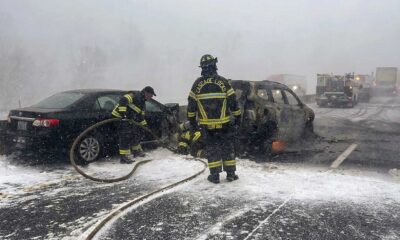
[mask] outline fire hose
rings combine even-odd
[[[95,181],[105,183],[112,183],[122,181],[127,179],[131,177],[138,167],[153,160],[145,160],[139,161],[135,164],[130,172],[122,177],[107,179],[98,178],[87,174],[78,167],[75,161],[76,153],[75,155],[75,150],[78,144],[86,134],[103,125],[108,124],[114,122],[118,122],[122,120],[119,118],[113,118],[104,120],[95,124],[91,126],[85,130],[75,139],[70,150],[70,161],[75,170],[80,174],[86,178]],[[130,123],[142,129],[150,134],[155,140],[150,142],[158,142],[162,146],[172,151],[172,149],[163,142],[161,141],[159,137],[154,134],[151,130],[143,126],[137,122],[132,120],[129,120]],[[193,160],[201,162],[206,166],[202,171],[203,172],[207,166],[205,162],[199,159],[193,158]]]
[[[207,168],[207,163],[200,159],[194,158],[189,159],[194,160],[200,162],[204,165],[203,168],[190,176],[186,178],[163,187],[153,191],[140,197],[134,199],[123,205],[114,211],[96,225],[89,233],[84,239],[90,240],[112,219],[118,216],[122,211],[127,209],[132,206],[140,203],[144,200],[162,193],[184,183],[194,179],[203,173]],[[103,125],[108,124],[113,122],[122,121],[118,118],[112,118],[97,123],[91,126],[81,133],[75,140],[72,145],[70,152],[70,161],[76,171],[86,178],[91,180],[100,182],[105,183],[111,183],[125,180],[132,176],[139,166],[140,166],[153,160],[144,160],[140,161],[135,164],[130,172],[126,175],[118,178],[108,179],[104,179],[91,176],[87,174],[78,167],[75,161],[75,151],[77,144],[81,141],[84,136],[93,130]],[[132,124],[139,127],[145,131],[151,134],[155,140],[150,142],[157,142],[161,145],[172,151],[165,143],[160,140],[158,136],[157,136],[147,128],[132,120],[129,120]]]

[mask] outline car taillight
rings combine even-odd
[[[43,127],[48,128],[53,127],[59,125],[60,121],[61,120],[55,119],[36,119],[33,123],[32,125],[35,127]]]

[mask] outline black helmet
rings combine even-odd
[[[141,90],[143,91],[141,92],[145,92],[155,95],[153,96],[157,96],[155,93],[153,88],[149,86],[147,86]]]
[[[198,66],[202,68],[205,67],[212,65],[216,65],[217,61],[218,62],[217,58],[214,58],[212,55],[208,54],[207,54],[202,56],[200,62],[200,66]]]

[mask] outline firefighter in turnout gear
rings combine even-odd
[[[156,96],[152,87],[147,86],[141,91],[132,91],[127,93],[122,97],[117,105],[112,112],[113,117],[121,118],[119,129],[119,145],[120,163],[134,163],[133,157],[140,157],[144,156],[142,148],[140,144],[141,136],[141,129],[128,121],[131,120],[137,122],[144,127],[147,127],[147,123],[144,116],[145,116],[144,107],[145,109],[145,101],[150,100],[154,96]]]
[[[227,172],[227,181],[235,181],[239,177],[235,174],[236,168],[236,163],[234,149],[234,138],[236,126],[240,126],[241,112],[236,97],[235,92],[228,80],[217,74],[217,59],[208,54],[203,56],[200,61],[201,73],[201,77],[196,80],[193,85],[189,94],[187,116],[193,131],[200,129],[204,135],[206,156],[208,160],[208,165],[210,170],[209,181],[215,183],[219,183],[219,173],[223,170]],[[230,115],[234,117],[235,128],[232,126]]]
[[[205,143],[203,138],[202,137],[201,131],[191,131],[189,124],[188,125],[189,122],[185,123],[182,123],[180,127],[181,133],[178,140],[179,142],[177,151],[179,154],[183,154],[186,155],[190,153],[193,157],[204,158],[205,156],[204,147]]]

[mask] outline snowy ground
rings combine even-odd
[[[270,159],[238,159],[239,180],[231,183],[225,181],[222,173],[222,182],[217,186],[206,181],[207,172],[194,180],[133,207],[125,211],[101,231],[97,239],[400,239],[400,152],[398,145],[400,134],[398,117],[400,112],[398,99],[386,99],[382,102],[362,103],[351,109],[319,108],[311,104],[316,113],[315,130],[320,137],[314,140],[302,141],[299,146],[303,151],[289,153]],[[10,156],[0,156],[0,239],[82,239],[91,227],[114,210],[133,199],[189,176],[202,169],[202,164],[171,153],[166,150],[160,149],[150,153],[147,157],[155,160],[139,168],[132,178],[120,183],[106,184],[90,181],[78,175],[70,165],[61,161],[55,163],[27,164]],[[119,177],[130,171],[130,165],[122,165],[115,159],[92,163],[83,170],[98,177]],[[352,143],[357,143],[358,147],[338,169],[330,170],[329,165]]]
[[[308,216],[303,207],[318,209],[324,204],[342,206],[356,206],[363,209],[375,209],[379,206],[392,206],[400,204],[400,183],[393,178],[372,172],[363,172],[351,170],[343,170],[331,171],[325,168],[306,167],[302,165],[269,164],[271,163],[257,164],[247,160],[239,160],[239,166],[241,178],[238,182],[230,183],[225,181],[216,186],[201,179],[179,190],[177,194],[169,194],[147,205],[130,209],[110,227],[102,233],[100,239],[121,239],[132,238],[139,239],[146,235],[149,239],[165,239],[171,237],[176,239],[265,239],[268,234],[274,239],[289,237],[293,234],[294,239],[298,239],[293,230],[288,231],[284,229],[286,225],[295,224],[299,229],[299,215]],[[275,229],[283,232],[277,235],[270,232],[269,225],[272,216],[278,216],[277,220],[283,224],[282,229]],[[178,214],[168,212],[157,213],[157,208],[173,208]],[[280,213],[280,209],[291,212],[293,216]],[[393,212],[388,214],[398,220],[399,216]],[[394,229],[396,236],[400,236],[400,231]],[[298,231],[306,232],[311,231],[306,228]],[[312,220],[310,212],[307,220]],[[362,233],[366,229],[359,229]]]
[[[102,233],[100,239],[142,239],[145,235],[149,239],[246,239],[264,239],[265,232],[269,227],[272,216],[276,216],[281,224],[294,224],[300,216],[305,217],[310,209],[317,212],[325,204],[329,204],[323,208],[338,204],[337,207],[350,205],[372,214],[371,219],[389,217],[370,212],[371,208],[375,212],[384,211],[389,206],[400,206],[400,178],[396,175],[383,174],[372,171],[361,171],[352,169],[331,170],[325,167],[318,167],[301,164],[269,163],[257,163],[244,159],[239,159],[238,173],[241,177],[239,181],[231,183],[224,181],[218,186],[206,181],[206,174],[201,175],[198,179],[143,205],[127,211]],[[1,210],[7,214],[28,215],[32,218],[18,221],[7,218],[0,220],[0,235],[5,239],[20,239],[25,237],[43,239],[74,239],[84,236],[84,231],[107,214],[111,210],[140,195],[191,175],[202,168],[201,164],[170,153],[165,150],[156,150],[149,155],[156,160],[145,165],[128,181],[116,184],[105,184],[95,183],[78,176],[68,164],[58,164],[54,167],[59,170],[49,172],[46,166],[39,165],[34,167],[15,165],[2,155],[0,191],[3,197],[0,203]],[[84,170],[88,173],[101,177],[117,177],[131,170],[115,161],[92,164]],[[15,224],[24,228],[6,230],[6,226]],[[281,215],[281,211],[290,211],[293,216]],[[397,213],[391,211],[390,216],[398,220]],[[394,236],[400,236],[400,232],[392,228]],[[64,204],[81,203],[73,208]],[[240,232],[234,225],[243,225]],[[31,226],[33,220],[41,224]]]
[[[365,120],[369,120],[389,122],[394,122],[399,123],[400,119],[400,99],[386,98],[373,98],[370,103],[360,103],[353,108],[320,108],[314,103],[308,105],[315,110],[316,117],[348,119],[354,122],[357,122]]]

